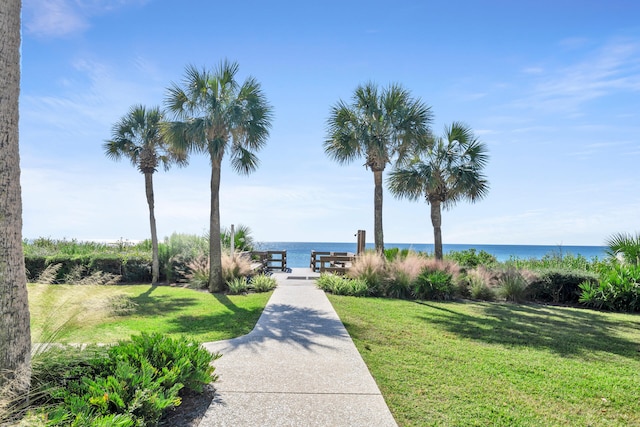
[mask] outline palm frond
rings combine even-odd
[[[259,160],[256,155],[252,152],[239,145],[234,145],[232,151],[231,163],[234,170],[241,174],[248,175],[252,172],[256,170],[259,165]]]
[[[620,255],[623,255],[624,261],[634,265],[640,265],[640,233],[633,234],[629,233],[617,233],[607,238],[605,243],[607,247],[606,252],[609,256],[616,258]]]

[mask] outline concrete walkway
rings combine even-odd
[[[351,339],[323,291],[317,288],[313,279],[318,276],[309,269],[294,269],[292,273],[275,273],[278,285],[253,331],[247,335],[235,339],[203,344],[209,351],[222,353],[223,357],[214,362],[219,379],[215,384],[216,396],[201,422],[199,427],[228,426],[333,426],[397,426],[378,388]]]

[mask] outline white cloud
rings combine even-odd
[[[44,37],[57,37],[64,36],[71,33],[80,32],[88,28],[89,24],[86,18],[77,8],[74,3],[64,0],[25,0],[23,4],[24,14],[24,25],[27,32],[34,35]]]
[[[577,113],[585,103],[603,97],[619,93],[640,91],[640,41],[624,39],[610,42],[591,54],[583,61],[551,71],[549,66],[547,73],[542,73],[536,82],[535,80],[532,95],[518,102],[520,107],[540,109],[550,113]]]
[[[90,27],[90,18],[131,4],[144,4],[148,0],[47,0],[23,0],[24,24],[27,33],[40,37],[63,37],[83,31]]]

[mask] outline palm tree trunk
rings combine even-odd
[[[435,258],[442,261],[443,257],[442,237],[441,230],[441,201],[430,201],[431,211],[431,221],[433,226],[434,232],[434,242]]]
[[[380,254],[384,254],[383,222],[382,217],[383,199],[382,170],[373,170],[374,178],[374,228],[375,250]]]
[[[152,284],[156,284],[159,280],[159,265],[158,242],[154,207],[153,173],[144,173],[145,181],[145,188],[147,200],[149,208],[150,223],[152,246]]]
[[[31,372],[30,361],[31,342],[30,335],[30,320],[22,240],[22,206],[20,180],[19,137],[18,120],[19,116],[20,66],[20,24],[21,0],[3,0],[0,4],[0,100],[0,180],[0,258],[0,388],[23,397],[29,389]]]
[[[221,256],[221,235],[220,212],[219,194],[221,173],[221,159],[217,158],[214,154],[211,154],[212,173],[211,176],[211,199],[209,243],[210,253],[210,265],[209,288],[210,292],[219,292],[223,290],[224,283],[223,282]]]

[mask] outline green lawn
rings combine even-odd
[[[604,313],[569,308],[491,303],[440,303],[347,297],[328,295],[376,380],[399,426],[640,426],[640,316]]]
[[[82,343],[111,343],[141,332],[159,332],[171,335],[186,335],[200,342],[212,341],[236,337],[251,332],[272,292],[235,296],[217,295],[178,287],[141,285],[119,286],[81,286],[28,284],[33,342],[48,341]]]

